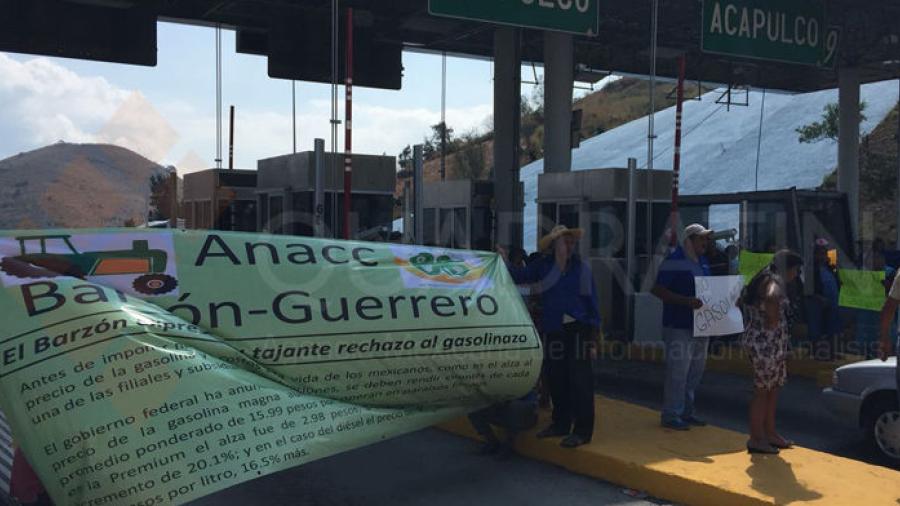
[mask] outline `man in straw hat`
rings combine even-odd
[[[563,437],[561,447],[572,448],[591,442],[594,426],[594,401],[592,359],[596,354],[596,339],[600,334],[601,322],[596,289],[590,268],[576,253],[576,244],[583,234],[582,229],[571,229],[559,224],[537,244],[543,255],[521,269],[510,265],[510,272],[517,283],[539,283],[540,289],[543,330],[546,334],[545,349],[549,385],[553,406],[552,425],[537,434],[538,438]],[[498,248],[499,253],[506,258],[505,250]]]
[[[694,311],[702,307],[702,301],[696,297],[695,276],[710,276],[710,268],[705,256],[712,231],[699,224],[691,224],[684,229],[683,242],[665,260],[661,266],[652,293],[663,302],[663,339],[665,344],[666,374],[664,386],[664,403],[660,421],[664,427],[675,430],[689,430],[691,426],[702,426],[707,424],[694,415],[694,400],[695,390],[699,385],[705,368],[709,338],[693,336],[694,322]]]

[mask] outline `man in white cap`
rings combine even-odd
[[[663,320],[663,339],[665,344],[666,372],[664,388],[664,402],[661,418],[662,426],[674,430],[689,430],[691,426],[702,426],[707,424],[694,415],[694,400],[695,390],[699,385],[705,368],[709,338],[693,336],[694,322],[694,311],[702,307],[702,301],[696,297],[695,276],[710,276],[710,267],[705,257],[712,231],[700,224],[691,224],[685,228],[682,243],[665,259],[660,268],[656,284],[651,292],[664,303]]]

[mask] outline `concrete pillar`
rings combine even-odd
[[[496,243],[506,247],[522,245],[523,202],[519,180],[519,148],[521,104],[521,67],[520,34],[519,30],[511,27],[496,28],[494,36],[494,147],[493,151],[494,167],[495,237]]]
[[[859,111],[860,95],[860,82],[858,68],[842,67],[839,71],[839,128],[838,151],[838,190],[847,194],[848,199],[852,233],[855,243],[859,237],[859,139],[860,117]]]
[[[544,110],[545,120],[544,143],[544,172],[567,172],[571,170],[571,126],[574,72],[574,44],[572,35],[554,32],[544,32]]]

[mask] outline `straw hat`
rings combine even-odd
[[[557,225],[552,229],[550,233],[541,238],[538,243],[538,250],[543,251],[548,250],[555,240],[563,236],[573,236],[577,239],[580,239],[583,235],[583,230],[579,228],[574,229],[570,229],[564,225]]]

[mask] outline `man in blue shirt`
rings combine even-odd
[[[710,268],[705,256],[712,231],[699,224],[692,224],[684,229],[684,242],[665,259],[660,268],[655,286],[651,292],[663,302],[663,339],[665,344],[666,372],[664,388],[664,402],[661,418],[664,427],[676,430],[688,430],[692,426],[702,426],[707,424],[694,415],[694,400],[695,390],[699,385],[705,368],[709,338],[693,336],[695,310],[701,308],[703,304],[696,296],[695,276],[710,276]]]
[[[545,255],[524,267],[508,266],[515,283],[540,283],[542,329],[545,334],[545,352],[549,384],[553,408],[552,425],[538,434],[539,438],[565,436],[560,446],[571,448],[591,442],[594,426],[594,398],[592,360],[596,353],[596,339],[600,333],[601,322],[596,288],[590,267],[575,253],[577,241],[583,234],[582,229],[569,229],[561,224],[540,240],[538,247]]]

